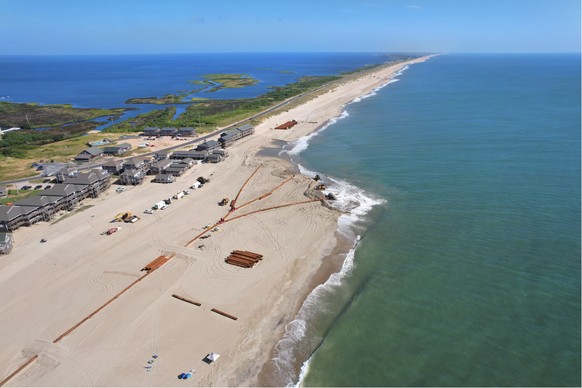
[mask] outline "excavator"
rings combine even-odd
[[[120,213],[116,215],[114,220],[113,222],[117,221],[120,222],[132,223],[136,222],[140,219],[139,217],[134,215],[130,212],[123,212],[125,213]]]

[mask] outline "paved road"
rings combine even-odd
[[[155,154],[156,152],[167,151],[202,142],[227,130],[238,126],[243,123],[256,119],[271,113],[276,110],[297,100],[298,99],[320,90],[325,86],[322,86],[317,88],[290,98],[267,109],[252,116],[227,126],[218,129],[210,133],[195,138],[195,139],[159,150],[138,155],[141,157]],[[28,181],[45,177],[41,174],[39,175],[0,182],[3,185],[8,184],[28,182]],[[102,160],[97,163],[91,163],[77,166],[83,170],[100,167],[105,163],[114,159],[109,159],[105,160]],[[127,159],[132,157],[127,157]]]

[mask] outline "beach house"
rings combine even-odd
[[[95,147],[90,147],[80,152],[74,159],[77,162],[86,162],[91,161],[96,158],[103,155],[103,151],[101,148]]]
[[[123,170],[123,166],[124,162],[121,160],[112,160],[102,165],[102,169],[108,172],[109,174],[114,175],[119,175]]]
[[[127,143],[121,143],[121,144],[104,147],[103,152],[105,155],[118,156],[122,155],[128,151],[132,149],[131,144]]]

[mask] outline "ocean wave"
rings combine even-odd
[[[315,315],[329,309],[322,300],[329,300],[329,304],[333,303],[333,298],[331,298],[336,288],[342,284],[342,280],[351,273],[354,266],[354,249],[350,249],[346,256],[341,268],[338,272],[332,274],[325,283],[318,285],[308,296],[293,321],[286,325],[284,337],[279,341],[276,347],[276,356],[273,360],[281,375],[287,382],[288,386],[297,386],[301,384],[301,379],[295,384],[297,377],[294,367],[297,360],[296,355],[301,356],[310,351],[302,345],[309,331],[309,323]],[[302,367],[302,370],[308,367]]]
[[[316,315],[329,310],[334,300],[333,295],[346,277],[350,275],[354,267],[355,247],[349,250],[340,270],[329,277],[326,282],[317,286],[308,296],[294,319],[286,325],[284,337],[278,342],[273,360],[279,371],[281,377],[287,382],[288,386],[300,386],[308,372],[312,357],[313,347],[305,339],[318,334],[309,332]],[[338,220],[338,231],[349,238],[356,239],[355,229],[358,223],[364,220],[364,216],[375,206],[386,202],[385,200],[373,198],[363,190],[343,180],[326,176],[325,182],[327,187],[324,193],[332,193],[337,199],[330,204],[343,213]],[[340,120],[350,115],[344,108],[341,115],[332,119],[319,130],[292,143],[291,149],[280,151],[288,153],[291,157],[299,154],[308,148],[311,139]],[[359,102],[365,99],[376,95],[379,90],[390,84],[399,81],[396,77],[402,74],[409,66],[404,66],[386,82],[367,94],[356,98],[346,105]],[[298,169],[302,175],[313,177],[322,174],[309,170],[297,162]],[[298,376],[295,367],[298,357],[304,357],[309,354],[309,358],[303,363]]]
[[[284,149],[279,153],[286,153],[291,156],[297,155],[304,151],[308,148],[310,140],[340,120],[349,117],[349,113],[347,111],[343,110],[341,114],[337,117],[331,118],[326,124],[316,131],[310,134],[299,139],[291,144],[291,149],[288,150]]]
[[[337,199],[328,203],[342,213],[338,221],[338,230],[349,237],[356,237],[353,233],[353,228],[359,221],[363,221],[364,217],[374,206],[382,204],[387,200],[374,198],[367,193],[362,189],[343,180],[336,178],[325,176],[326,190],[323,191],[324,194],[332,193]],[[299,170],[302,175],[314,178],[319,173],[310,170],[300,164],[297,164]]]

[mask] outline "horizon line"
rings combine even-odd
[[[21,56],[37,57],[46,56],[135,56],[158,55],[184,55],[207,54],[391,54],[442,55],[448,54],[479,55],[487,54],[496,55],[513,55],[558,54],[573,54],[582,55],[582,51],[541,51],[515,52],[503,51],[499,52],[493,51],[461,51],[457,52],[453,51],[441,52],[407,51],[199,51],[197,52],[184,52],[134,53],[62,53],[22,54],[0,54],[0,57]]]

